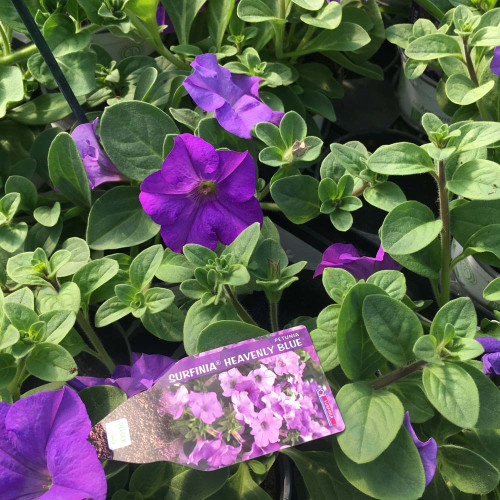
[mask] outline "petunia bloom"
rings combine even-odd
[[[126,393],[129,398],[150,388],[170,367],[175,362],[167,356],[132,353],[132,366],[124,365],[118,365],[110,378],[102,378],[78,376],[67,383],[77,390],[81,390],[87,387],[98,385],[111,385],[119,388]]]
[[[284,113],[272,110],[269,106],[263,103],[259,96],[259,83],[262,79],[258,77],[238,74],[233,74],[227,69],[218,64],[216,55],[208,53],[197,56],[191,65],[194,69],[194,73],[185,79],[183,85],[191,97],[200,108],[206,111],[214,111],[216,119],[224,129],[239,137],[250,139],[252,127],[261,122],[270,122],[278,125]]]
[[[426,486],[431,482],[434,476],[436,467],[437,448],[437,444],[434,438],[430,438],[425,442],[421,442],[414,431],[411,424],[409,412],[406,412],[404,418],[403,423],[413,440],[417,448],[424,470]]]
[[[217,398],[217,394],[214,392],[205,393],[191,392],[189,399],[189,406],[194,416],[199,417],[205,424],[211,424],[218,418],[225,414],[220,403]]]
[[[350,244],[335,243],[326,249],[323,254],[321,262],[314,273],[314,277],[321,275],[326,267],[342,268],[351,273],[357,279],[366,279],[377,271],[384,270],[398,270],[402,267],[389,256],[391,255],[386,254],[381,245],[375,257],[360,257],[355,247]]]
[[[87,440],[91,428],[91,424],[82,401],[74,391],[66,387],[57,391],[40,392],[11,404],[0,402],[0,479],[2,500],[13,500],[17,499],[30,500],[38,499],[47,500],[82,500],[88,498],[95,500],[105,500],[107,487],[104,471],[94,448]]]
[[[492,376],[495,374],[500,375],[500,340],[493,337],[483,336],[485,337],[478,337],[474,338],[483,346],[485,352],[481,359],[483,364],[483,370],[486,375]]]
[[[163,392],[160,398],[159,403],[158,413],[162,415],[171,414],[175,421],[180,418],[184,412],[185,406],[189,401],[189,393],[188,389],[184,386],[180,386],[175,394],[174,394],[167,390]]]
[[[156,17],[157,24],[160,26],[168,26],[161,31],[164,33],[174,33],[175,31],[171,20],[166,12],[166,10],[161,1],[159,1],[157,6]]]
[[[174,147],[166,158],[160,170],[148,176],[141,185],[140,201],[144,210],[156,223],[161,225],[161,234],[166,246],[177,252],[181,252],[184,245],[188,243],[196,243],[215,250],[218,239],[224,244],[229,244],[247,227],[255,222],[262,223],[263,216],[259,201],[254,197],[256,180],[255,164],[250,154],[224,150],[216,151],[212,145],[202,139],[189,134],[182,134],[174,137]]]
[[[500,76],[500,46],[496,46],[494,50],[494,54],[492,59],[491,61],[490,68],[493,73],[499,76]]]
[[[267,447],[270,444],[279,442],[279,434],[282,423],[282,419],[269,408],[265,408],[260,411],[252,422],[251,427],[252,428],[251,433],[254,437],[255,443],[258,447],[263,448]]]
[[[77,126],[73,131],[71,135],[75,141],[83,162],[89,181],[91,189],[95,189],[99,185],[106,182],[121,181],[127,179],[116,167],[102,149],[99,143],[99,137],[96,132],[98,117],[91,123],[85,123]]]

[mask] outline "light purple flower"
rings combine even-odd
[[[272,110],[269,106],[263,103],[259,96],[259,83],[262,79],[258,77],[238,74],[233,74],[227,69],[218,64],[216,55],[208,53],[197,56],[191,65],[194,69],[194,73],[185,79],[183,85],[191,97],[200,108],[206,111],[215,111],[215,118],[224,129],[239,137],[250,139],[252,127],[261,122],[270,122],[278,125],[284,113]]]
[[[390,257],[387,253],[386,255],[381,245],[375,257],[360,257],[355,247],[350,244],[335,243],[326,249],[323,255],[322,260],[314,273],[314,277],[321,275],[326,267],[342,268],[351,273],[357,279],[366,279],[374,273],[381,270],[398,270],[402,267]]]
[[[220,385],[223,390],[223,396],[230,397],[233,393],[237,384],[243,381],[243,376],[237,368],[233,368],[225,372],[220,373],[219,376]]]
[[[431,482],[434,476],[436,467],[437,448],[437,444],[434,438],[430,438],[425,442],[421,442],[414,431],[411,424],[409,412],[406,412],[404,418],[403,423],[410,434],[417,448],[424,470],[426,486]]]
[[[89,181],[91,189],[95,189],[99,185],[106,182],[120,181],[128,179],[116,167],[102,149],[99,143],[99,137],[96,132],[98,117],[91,123],[85,123],[77,126],[73,131],[71,135],[73,138],[80,153]]]
[[[492,58],[490,67],[492,72],[497,75],[500,76],[500,46],[496,46],[498,47],[495,47],[494,52],[493,58]]]
[[[161,225],[161,234],[166,245],[176,252],[181,252],[185,243],[196,243],[215,250],[218,239],[224,244],[229,244],[247,227],[255,222],[262,223],[263,215],[259,202],[255,197],[256,172],[254,161],[248,152],[243,153],[225,150],[216,151],[212,145],[202,139],[189,134],[182,134],[174,137],[174,146],[162,165],[162,169],[150,175],[143,181],[139,198],[144,210],[156,223]]]
[[[211,443],[212,451],[211,455],[208,457],[207,461],[210,466],[214,468],[217,468],[230,465],[235,461],[242,448],[242,446],[235,447],[225,443],[221,440],[216,440]]]
[[[54,500],[82,500],[88,498],[95,500],[105,500],[107,487],[104,471],[94,448],[87,440],[91,428],[91,424],[82,401],[74,391],[66,387],[60,390],[41,392],[20,400],[11,405],[0,401],[0,479],[2,500],[31,499]]]
[[[166,356],[132,353],[132,366],[124,365],[118,365],[110,378],[101,378],[81,376],[76,377],[67,383],[78,391],[88,387],[98,385],[111,385],[119,388],[126,393],[128,398],[133,396],[148,389],[161,378],[174,362],[172,359]]]
[[[163,392],[160,398],[159,403],[158,414],[163,415],[170,414],[175,420],[179,419],[182,415],[184,411],[185,406],[189,401],[189,393],[188,389],[184,386],[180,386],[176,393],[174,394],[167,390]]]
[[[191,392],[189,399],[189,406],[194,416],[199,417],[205,424],[211,424],[218,418],[225,414],[224,413],[221,405],[217,398],[217,394],[215,392],[203,393]]]
[[[274,370],[275,373],[280,376],[286,374],[298,375],[300,368],[300,357],[294,352],[290,351],[290,352],[280,354],[277,358]]]
[[[250,451],[242,455],[241,461],[246,461],[256,457],[262,456],[262,455],[275,452],[281,449],[286,448],[286,446],[283,446],[278,443],[271,443],[266,447],[262,448],[258,446],[253,442]]]
[[[235,418],[248,424],[252,422],[256,415],[255,409],[254,405],[250,399],[247,392],[239,392],[235,391],[231,396],[231,400],[235,414]]]
[[[258,389],[262,392],[267,393],[272,392],[275,379],[276,379],[276,374],[263,365],[257,369],[251,371],[248,375],[248,380],[252,381]]]
[[[275,415],[273,411],[267,408],[263,408],[257,415],[251,425],[251,434],[254,436],[255,444],[262,448],[267,447],[269,444],[279,442],[279,437],[280,429],[282,425],[282,420],[279,416]]]
[[[484,336],[486,337],[476,337],[475,340],[479,342],[484,349],[485,353],[480,360],[483,362],[483,370],[486,375],[492,376],[495,374],[500,375],[500,340],[493,337]]]

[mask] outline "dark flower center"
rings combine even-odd
[[[216,183],[212,181],[202,181],[198,186],[198,192],[201,196],[205,197],[216,193]]]
[[[268,425],[266,421],[262,421],[264,422],[261,422],[261,428],[265,430],[268,428]]]

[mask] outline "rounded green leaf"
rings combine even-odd
[[[88,262],[90,257],[90,250],[88,245],[85,240],[77,237],[70,237],[62,244],[62,248],[70,252],[71,256],[69,261],[57,271],[57,277],[59,278],[73,275],[76,272]]]
[[[159,227],[143,210],[138,198],[139,189],[135,187],[119,186],[106,192],[93,205],[89,215],[87,234],[87,242],[92,249],[99,250],[107,250],[128,247],[140,244],[154,237],[159,232]]]
[[[367,164],[369,169],[380,174],[395,175],[409,175],[434,171],[434,165],[432,159],[423,149],[416,145],[411,143],[402,142],[394,144],[382,146],[375,151],[369,158]]]
[[[178,130],[170,116],[151,104],[137,101],[126,101],[106,108],[101,120],[100,132],[103,145],[108,155],[119,170],[129,178],[140,181],[155,171],[160,169],[164,159],[163,152],[163,144],[166,134],[178,134]]]
[[[427,61],[447,56],[452,56],[461,57],[462,54],[460,46],[456,39],[448,35],[437,33],[423,36],[418,38],[409,44],[405,52],[407,57],[423,61]]]
[[[344,385],[336,395],[337,403],[346,425],[345,431],[338,435],[338,442],[344,453],[353,461],[359,464],[370,462],[377,458],[391,443],[397,435],[403,421],[404,409],[397,396],[386,390],[374,391],[369,382],[356,382],[358,383]]]
[[[24,94],[23,77],[20,69],[14,65],[12,66],[7,65],[0,67],[0,118],[4,118],[8,104],[23,100]]]
[[[431,326],[430,332],[440,343],[444,338],[446,326],[448,323],[454,326],[455,336],[472,338],[476,335],[477,322],[477,318],[475,309],[473,303],[469,297],[461,297],[450,301],[441,308],[435,316]]]
[[[296,140],[301,140],[305,138],[307,134],[307,126],[305,121],[299,114],[294,111],[290,111],[284,115],[280,123],[279,130],[284,143],[287,148],[291,147]]]
[[[487,285],[483,292],[483,297],[487,300],[491,301],[495,301],[500,300],[500,278],[496,278]]]
[[[403,366],[414,359],[413,346],[418,339],[423,335],[423,328],[415,313],[407,306],[389,296],[371,295],[364,300],[362,307],[364,323],[371,340],[377,349],[384,357],[397,366]]]
[[[5,353],[0,353],[0,389],[6,388],[16,375],[17,367],[15,358],[11,354]]]
[[[8,114],[9,118],[21,123],[32,126],[41,125],[45,125],[62,119],[71,114],[71,109],[62,93],[52,93],[42,94],[27,102],[10,110]],[[80,102],[85,101],[81,97]]]
[[[448,362],[442,366],[435,365],[425,366],[423,373],[423,381],[425,393],[432,404],[446,419],[458,426],[464,428],[471,428],[475,426],[478,420],[479,414],[479,393],[472,377],[462,368],[456,364]]]
[[[454,172],[452,177],[447,184],[449,190],[458,195],[474,200],[489,200],[500,199],[500,164],[487,160],[477,159],[468,161],[459,166]]]
[[[264,0],[241,0],[238,5],[237,14],[240,19],[247,22],[256,23],[267,21],[281,21],[279,13],[279,5],[275,2],[268,2]]]
[[[406,293],[406,280],[404,274],[399,271],[391,270],[382,270],[373,274],[368,278],[367,282],[375,285],[385,291],[388,295],[394,299],[401,300],[403,299]]]
[[[409,201],[399,205],[390,212],[385,219],[380,231],[381,240],[384,250],[390,254],[405,255],[414,253],[422,249],[431,243],[439,234],[442,228],[442,224],[441,220],[435,220],[434,215],[430,208],[416,201]]]
[[[34,210],[33,215],[36,221],[42,225],[48,227],[52,227],[56,225],[59,219],[60,212],[61,210],[59,202],[55,202],[52,207],[46,206],[42,206],[38,207]]]
[[[398,205],[407,201],[404,193],[398,185],[390,181],[385,181],[387,182],[366,188],[363,192],[363,196],[366,201],[372,205],[382,210],[389,212]]]
[[[327,4],[315,15],[309,14],[309,13],[301,15],[301,21],[307,24],[324,29],[332,30],[338,27],[341,21],[342,15],[342,9],[340,4],[335,2]],[[322,0],[319,4],[323,4]]]
[[[132,285],[138,290],[142,290],[146,285],[150,283],[162,261],[163,255],[163,249],[161,245],[155,245],[144,250],[135,257],[130,266],[129,272]]]
[[[77,366],[72,356],[62,347],[58,345],[44,342],[46,343],[37,344],[29,356],[27,362],[26,367],[30,374],[48,382],[65,381],[72,379],[78,374]]]
[[[495,84],[496,83],[492,80],[478,87],[467,76],[460,74],[455,74],[447,79],[445,88],[447,97],[454,103],[463,106],[475,103],[491,91]]]

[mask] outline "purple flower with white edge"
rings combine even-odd
[[[167,390],[163,391],[159,401],[158,413],[162,415],[171,414],[175,421],[180,418],[183,414],[185,405],[189,402],[189,393],[188,389],[184,386],[180,386],[176,393],[174,394]]]
[[[148,389],[162,377],[175,361],[166,356],[132,353],[132,365],[117,365],[111,377],[107,378],[98,378],[94,377],[78,376],[68,382],[72,387],[79,391],[88,387],[99,385],[111,385],[120,388],[129,398]]]
[[[500,76],[500,46],[496,46],[494,50],[494,54],[492,59],[491,61],[490,68],[493,73],[499,76]]]
[[[280,429],[282,425],[282,418],[274,414],[274,412],[267,408],[263,408],[257,415],[251,424],[251,434],[254,436],[255,444],[262,448],[267,447],[269,444],[279,442],[279,437]]]
[[[2,487],[1,500],[32,500],[36,499],[51,500],[82,500],[88,498],[95,500],[105,500],[107,487],[104,471],[94,448],[87,440],[92,427],[84,405],[74,390],[66,387],[60,390],[40,392],[11,404],[0,402],[0,483]]]
[[[375,257],[360,257],[358,252],[354,246],[350,244],[335,243],[326,249],[323,255],[322,260],[314,273],[314,277],[321,275],[325,268],[331,267],[344,269],[349,272],[357,279],[366,279],[376,272],[382,270],[398,270],[402,267],[387,254],[386,254],[381,245]]]
[[[417,448],[423,466],[426,482],[426,486],[431,482],[434,476],[436,467],[437,448],[437,444],[434,438],[430,438],[425,442],[421,442],[414,431],[411,424],[409,412],[406,412],[404,418],[403,423],[413,440]]]
[[[193,73],[185,79],[183,84],[186,90],[198,106],[205,111],[214,111],[216,119],[224,129],[239,137],[251,139],[251,130],[253,126],[261,122],[269,122],[278,125],[284,113],[272,110],[269,106],[263,103],[259,96],[259,83],[262,79],[258,77],[231,73],[229,70],[219,65],[215,54],[208,53],[197,56],[191,65],[194,69]]]
[[[223,396],[227,397],[231,397],[235,390],[236,385],[242,381],[243,381],[244,377],[237,368],[233,368],[224,373],[219,374],[220,385],[223,390]]]
[[[263,214],[259,202],[255,197],[256,173],[254,161],[249,153],[224,150],[217,151],[212,145],[202,139],[189,134],[182,134],[174,137],[174,146],[162,165],[162,169],[148,176],[142,183],[139,198],[144,210],[156,223],[161,225],[161,234],[165,244],[175,252],[181,252],[184,245],[188,243],[196,243],[215,250],[218,240],[228,246],[246,227],[256,222],[263,223]]]
[[[194,416],[199,417],[205,424],[211,424],[218,418],[224,415],[224,412],[215,392],[203,393],[191,392],[189,399],[189,406]]]
[[[99,143],[99,137],[96,132],[98,117],[91,123],[86,123],[76,126],[71,135],[75,142],[83,162],[89,181],[91,189],[95,189],[101,183],[126,180],[128,178],[121,173],[102,149]]]
[[[500,340],[493,337],[485,336],[483,337],[476,337],[475,340],[479,342],[484,349],[485,353],[481,358],[483,365],[483,372],[489,376],[500,375]]]

